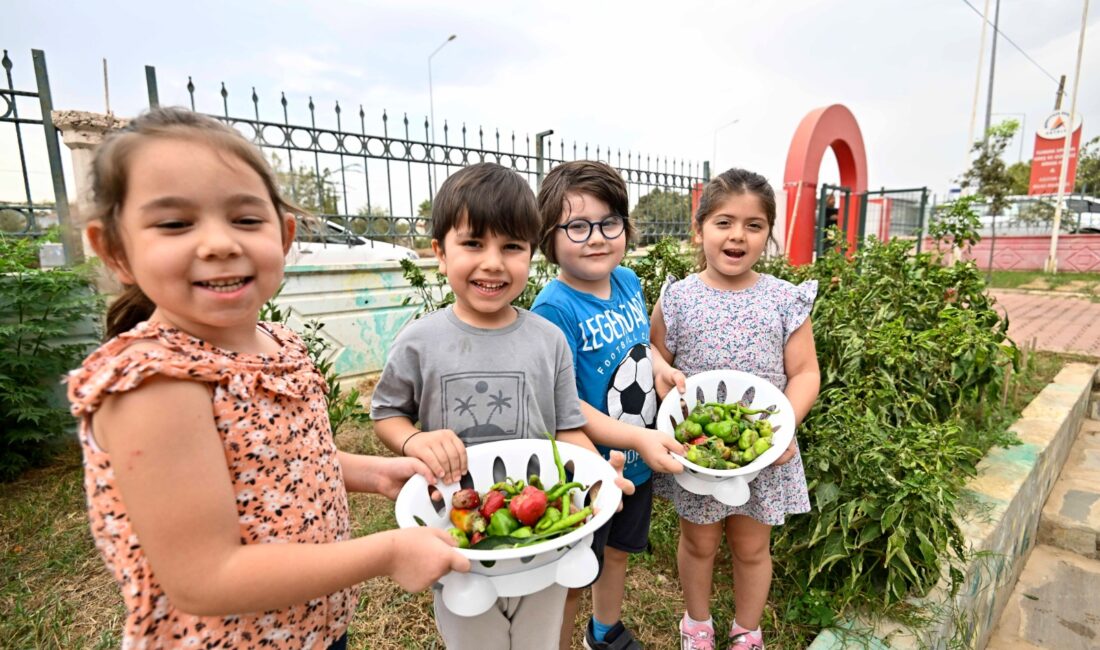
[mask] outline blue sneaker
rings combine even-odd
[[[644,650],[643,646],[636,640],[631,632],[619,620],[608,632],[603,641],[596,641],[594,635],[591,616],[586,625],[584,640],[584,649],[589,650]]]

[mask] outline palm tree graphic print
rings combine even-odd
[[[513,372],[483,373],[461,373],[443,377],[443,386],[447,407],[444,415],[447,427],[455,431],[468,444],[485,442],[515,437],[517,431],[524,431],[527,427],[521,426],[524,382],[524,373]]]

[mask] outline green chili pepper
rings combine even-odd
[[[456,527],[452,527],[447,530],[457,543],[457,547],[465,549],[470,547],[469,539],[463,530]]]
[[[523,526],[511,532],[511,537],[523,539],[531,536],[533,532],[531,528],[527,526]]]
[[[756,454],[753,449],[749,449],[741,452],[741,462],[744,464],[748,464],[756,459]]]
[[[744,451],[750,449],[758,439],[758,435],[756,431],[752,429],[749,429],[742,433],[738,441],[739,448]]]
[[[546,492],[548,502],[552,502],[563,496],[567,492],[573,489],[584,488],[583,484],[579,482],[570,482],[568,483],[555,485],[552,489]]]
[[[753,449],[757,456],[759,456],[767,451],[771,447],[771,443],[770,439],[760,438],[754,443]]]
[[[487,531],[488,535],[493,536],[509,536],[512,532],[520,527],[518,520],[505,508],[502,508],[493,513]]]
[[[697,445],[691,445],[688,449],[686,456],[687,460],[693,463],[698,464],[701,457],[701,454]]]
[[[591,506],[587,506],[581,510],[560,519],[544,532],[548,534],[571,528],[583,522],[593,511]]]
[[[545,532],[554,524],[562,518],[562,511],[550,506],[546,510],[540,520],[536,523],[535,532],[541,533]]]
[[[692,437],[687,434],[687,424],[697,424],[689,420],[685,420],[674,427],[674,437],[678,442],[683,443]]]
[[[548,432],[545,433],[550,440],[555,464],[558,471],[559,483],[567,483],[566,472],[560,456],[555,437]],[[569,508],[570,495],[568,491],[561,496],[563,512],[568,512]]]
[[[528,479],[528,484],[540,489],[543,489],[541,478],[536,474],[531,474]]]

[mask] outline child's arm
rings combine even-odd
[[[210,393],[204,384],[158,377],[148,380],[137,389],[107,398],[93,419],[96,439],[110,454],[118,488],[142,548],[169,598],[183,611],[199,615],[228,615],[284,608],[330,594],[375,576],[388,575],[410,592],[424,589],[451,570],[468,571],[468,561],[454,550],[445,530],[426,528],[392,530],[342,542],[322,544],[242,544],[234,489],[210,406]]]
[[[591,441],[609,447],[621,449],[632,449],[638,452],[647,465],[657,471],[667,473],[678,473],[683,471],[683,465],[670,456],[669,451],[684,455],[687,451],[673,437],[614,419],[582,400],[581,411],[587,421],[583,431]]]
[[[625,495],[632,495],[635,491],[635,484],[623,477],[623,470],[625,466],[625,457],[620,451],[611,451],[608,461],[612,466],[616,473],[615,483]],[[581,446],[595,453],[599,453],[582,429],[561,430],[556,433],[556,440]],[[621,501],[616,510],[621,510],[622,506]]]
[[[650,332],[650,342],[655,351],[654,360],[655,380],[658,396],[662,399],[674,385],[682,393],[685,389],[683,373],[676,369],[671,364],[673,357],[666,344],[667,331],[660,300],[658,300],[654,306],[651,317]]]
[[[667,351],[667,347],[664,352],[658,351],[652,355],[653,360],[655,383],[659,399],[663,399],[673,386],[682,394],[686,391],[686,377],[683,372],[673,367],[664,355]]]
[[[421,474],[431,486],[436,484],[436,478],[428,466],[417,458],[409,457],[400,457],[396,458],[347,453],[340,451],[339,460],[343,472],[345,487],[349,492],[363,492],[380,494],[394,500],[406,481],[414,474]]]
[[[388,448],[399,454],[416,458],[424,462],[438,478],[447,483],[456,483],[467,471],[467,459],[465,446],[460,438],[451,429],[442,429],[427,431],[419,430],[408,417],[391,417],[374,421],[374,429],[376,434]]]
[[[789,338],[784,350],[784,365],[788,381],[785,394],[793,407],[796,425],[800,424],[812,407],[818,395],[820,387],[820,373],[813,336],[811,320],[808,316],[805,321]],[[789,461],[797,451],[796,439],[792,438],[791,444],[774,464],[781,465]]]

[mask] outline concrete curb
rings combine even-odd
[[[932,613],[935,622],[920,630],[911,630],[892,620],[858,621],[848,627],[869,632],[844,632],[831,629],[823,631],[811,644],[808,650],[833,650],[850,647],[879,649],[892,648],[947,648],[950,641],[961,641],[965,647],[984,648],[1035,543],[1042,508],[1066,460],[1089,403],[1093,382],[1100,370],[1090,364],[1076,363],[1066,365],[1023,411],[1011,428],[1023,443],[1009,448],[992,448],[978,466],[978,473],[966,487],[975,504],[960,522],[965,542],[971,550],[981,552],[968,567],[966,581],[952,599],[945,579],[924,597],[910,600],[918,609]]]
[[[1094,299],[1100,296],[1100,294],[1081,292],[1060,291],[1036,289],[1009,288],[989,287],[986,292],[998,292],[1011,294],[1030,295],[1035,295],[1056,298],[1064,297],[1088,299]]]

